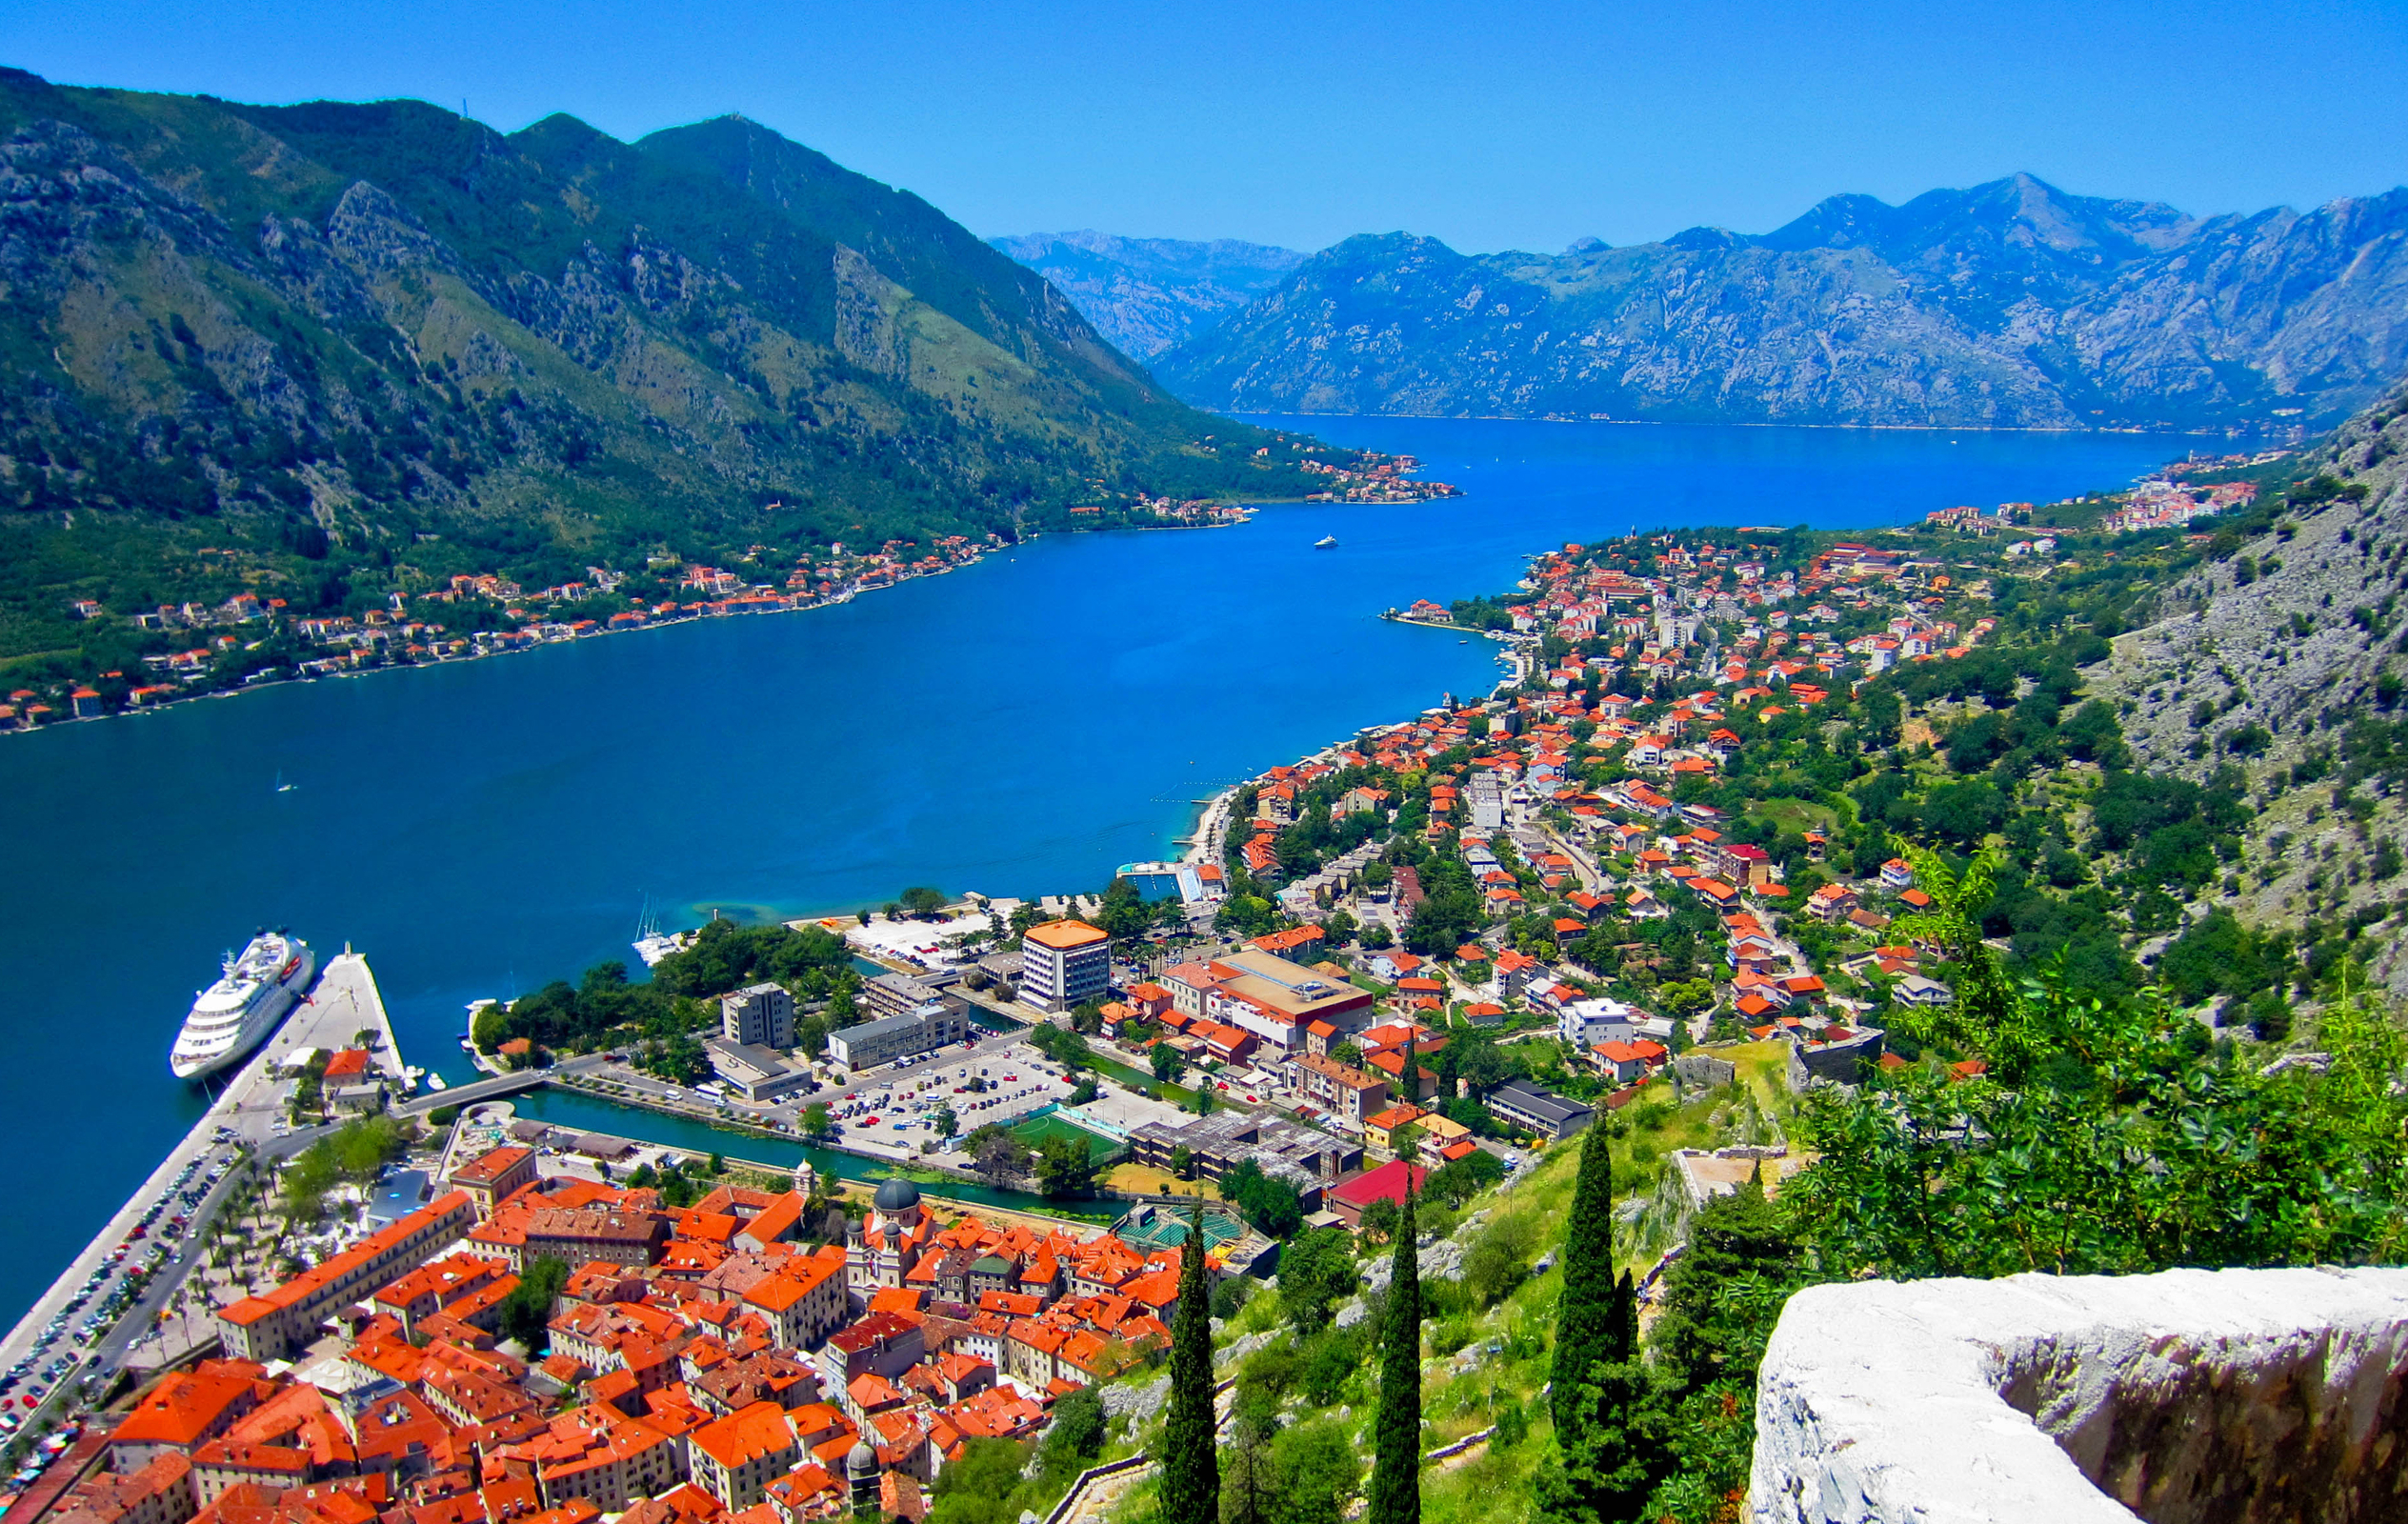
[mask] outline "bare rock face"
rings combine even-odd
[[[2092,692],[2116,704],[2137,768],[2206,781],[2219,771],[2238,770],[2253,799],[2247,883],[2195,907],[2200,912],[2220,906],[2252,924],[2295,924],[2313,910],[2338,919],[2373,901],[2393,899],[2408,883],[2377,869],[2383,842],[2408,849],[2408,808],[2378,776],[2356,789],[2361,820],[2342,806],[2355,724],[2399,716],[2408,660],[2400,645],[2408,620],[2408,391],[2398,391],[2342,427],[2310,463],[2350,492],[2291,508],[2265,532],[2204,563],[2156,597],[2154,623],[2116,639],[2112,658],[2087,673]],[[2408,994],[2408,945],[2394,937],[2379,946],[2371,967],[2396,993]]]
[[[1182,394],[1218,409],[1409,414],[2062,428],[2271,421],[2296,412],[2336,421],[2408,370],[2408,190],[2297,211],[2194,219],[2164,206],[2069,195],[2025,174],[1965,190],[1933,191],[1896,208],[1866,196],[1834,196],[1786,227],[1757,237],[1704,228],[1617,250],[1587,240],[1561,254],[1462,254],[1433,239],[1400,233],[1354,237],[1314,256],[1247,308],[1160,356],[1158,371]]]
[[[1129,238],[1086,231],[990,239],[994,248],[1041,275],[1124,353],[1146,361],[1205,331],[1277,284],[1308,257],[1294,251],[1230,240],[1202,242]]]
[[[1810,1288],[1787,1306],[1761,1365],[1749,1516],[1755,1524],[2261,1524],[2308,1519],[2352,1524],[2399,1518],[2408,1508],[2408,1452],[2395,1434],[2408,1409],[2408,1270],[2176,1271],[2137,1277],[2015,1276],[1996,1281],[1876,1282]]]

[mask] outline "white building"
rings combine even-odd
[[[1022,969],[1018,997],[1021,1002],[1048,1011],[1068,1010],[1089,1000],[1100,1000],[1106,993],[1109,976],[1109,936],[1100,929],[1067,918],[1033,928],[1022,939]]]
[[[1558,1012],[1559,1037],[1582,1049],[1602,1041],[1629,1039],[1655,1018],[1637,1007],[1607,997],[1597,997],[1567,1003]]]

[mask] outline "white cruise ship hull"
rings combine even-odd
[[[230,960],[220,981],[200,993],[169,1055],[171,1073],[181,1079],[197,1082],[242,1062],[281,1022],[310,986],[315,973],[314,954],[302,941],[276,933],[261,933],[237,957]]]

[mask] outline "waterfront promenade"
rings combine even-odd
[[[141,1327],[189,1273],[206,1238],[209,1220],[256,1153],[290,1152],[300,1139],[276,1136],[291,1087],[277,1073],[300,1050],[349,1047],[363,1032],[376,1034],[376,1064],[398,1082],[403,1061],[367,961],[349,948],[328,960],[311,990],[217,1095],[212,1105],[0,1341],[0,1369],[35,1356],[30,1381],[49,1392],[58,1383],[41,1374],[65,1359],[84,1373],[111,1373]],[[105,1304],[124,1284],[129,1271],[155,1265],[151,1278],[126,1312],[85,1337],[68,1310]],[[203,1191],[179,1239],[158,1230],[175,1215],[185,1192]]]

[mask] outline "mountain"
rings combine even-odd
[[[1302,496],[1316,481],[1256,451],[1276,436],[1200,414],[1155,386],[1051,287],[927,205],[735,116],[620,142],[564,115],[507,135],[420,102],[251,107],[217,99],[61,87],[4,70],[0,94],[0,657],[91,644],[66,610],[85,598],[120,612],[251,589],[298,610],[366,607],[460,572],[503,572],[535,587],[580,577],[584,567],[754,557],[773,580],[803,551],[1067,526],[1072,505],[1123,509],[1137,496]]]
[[[2252,926],[2298,930],[2302,948],[2320,939],[2316,928],[2370,929],[2399,908],[2408,834],[2408,386],[2361,410],[2307,455],[2289,489],[2262,500],[2240,525],[2218,534],[2203,563],[2153,596],[2150,622],[2115,639],[2112,659],[2089,671],[2091,690],[2117,706],[2126,738],[2142,769],[2204,783],[2238,772],[2252,795],[2245,853],[2211,905]],[[2396,994],[2408,995],[2408,938],[2382,936],[2365,961]]]
[[[1098,331],[1127,354],[1148,360],[1203,333],[1287,278],[1309,256],[1284,249],[1232,240],[1207,242],[1129,238],[1086,231],[993,238],[992,246],[1043,276],[1065,294]]]
[[[1155,374],[1198,405],[1240,411],[1993,427],[2210,426],[2341,418],[2408,370],[2408,190],[2297,211],[2194,218],[2160,205],[2074,196],[2024,174],[1965,190],[1935,190],[1896,208],[1865,195],[1836,196],[1763,237],[1696,228],[1659,242],[1613,250],[1589,239],[1561,254],[1461,255],[1434,239],[1399,233],[1353,237],[1312,258],[1252,307],[1155,361]]]

